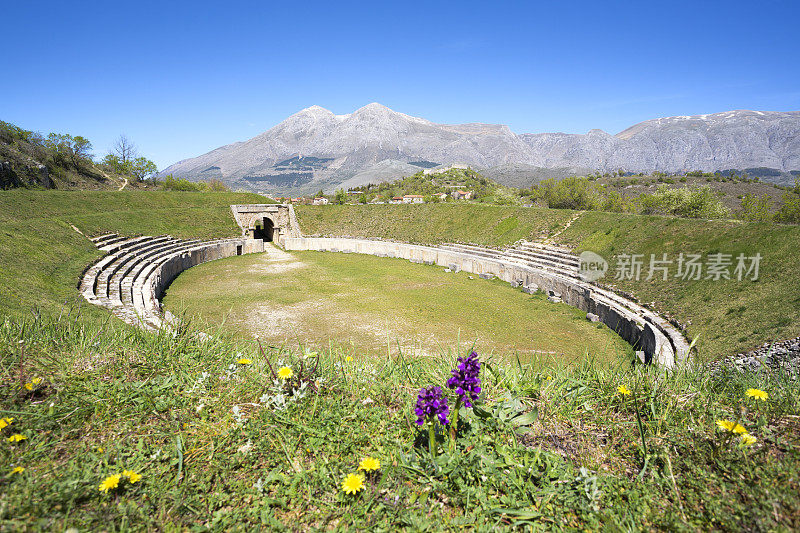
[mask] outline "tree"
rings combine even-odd
[[[154,162],[140,155],[136,146],[126,135],[122,134],[117,139],[113,145],[109,153],[104,157],[103,162],[107,167],[111,171],[121,175],[128,175],[140,181],[154,175],[157,171],[157,167]]]
[[[784,223],[800,223],[800,197],[786,192],[783,196],[783,201],[784,203],[780,210],[776,213],[775,218],[776,221]]]
[[[108,169],[117,174],[125,175],[129,175],[131,172],[131,166],[130,162],[124,163],[117,154],[109,153],[104,158],[102,161],[103,163]]]
[[[72,137],[67,134],[50,133],[44,142],[46,147],[54,153],[54,157],[59,158],[59,157],[63,158],[67,156],[70,146],[71,148]]]
[[[63,165],[71,162],[78,171],[82,162],[91,158],[90,150],[92,149],[92,145],[89,140],[81,136],[72,136],[68,134],[63,134],[51,133],[43,141],[44,146],[51,151],[53,158],[58,162]]]
[[[342,189],[337,189],[335,192],[334,204],[342,205],[345,204],[347,200],[347,196],[344,190]]]
[[[113,145],[110,153],[117,156],[123,165],[124,164],[131,162],[139,156],[137,148],[135,144],[123,134],[121,134]]]
[[[766,194],[760,197],[750,194],[746,194],[741,200],[742,213],[741,214],[743,220],[751,222],[768,222],[772,220],[773,216],[771,209],[771,198]]]
[[[73,165],[77,168],[81,165],[79,164],[92,157],[90,153],[93,147],[91,142],[87,139],[81,136],[76,136],[72,138],[71,152],[72,150],[71,158],[72,156]]]
[[[140,181],[156,173],[157,171],[157,167],[155,163],[143,157],[138,157],[130,162],[130,173],[136,180]]]

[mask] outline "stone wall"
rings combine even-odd
[[[367,254],[382,257],[402,258],[413,262],[446,267],[456,271],[461,270],[484,277],[496,277],[528,291],[541,290],[552,294],[554,301],[561,301],[594,315],[643,354],[645,361],[669,367],[686,360],[689,350],[686,340],[673,326],[655,313],[623,297],[577,278],[563,271],[554,271],[510,259],[498,251],[477,248],[467,249],[417,245],[388,241],[348,238],[296,237],[284,236],[281,240],[285,250],[307,250]],[[163,313],[160,300],[169,284],[184,270],[205,262],[237,255],[263,252],[265,243],[261,240],[241,238],[208,242],[182,241],[165,237],[143,237],[126,239],[111,235],[95,239],[97,246],[110,253],[86,271],[81,286],[82,293],[90,302],[107,307],[125,321],[151,329],[157,329],[171,322],[172,316]]]
[[[284,243],[285,237],[299,237],[301,234],[291,205],[283,204],[249,204],[245,205],[230,205],[233,215],[242,232],[242,236],[252,238],[257,224],[266,218],[272,221],[274,229],[273,241],[280,245]]]
[[[433,247],[386,241],[349,238],[293,237],[284,240],[285,250],[307,250],[365,254],[406,259],[411,261],[437,265],[480,275],[491,275],[518,286],[536,287],[540,290],[559,293],[563,301],[588,313],[595,313],[603,323],[616,332],[636,349],[644,352],[646,359],[664,367],[671,367],[688,357],[689,347],[683,336],[661,317],[642,307],[613,293],[599,288],[586,282],[517,263]]]
[[[205,262],[232,256],[263,252],[264,241],[238,238],[206,242],[175,239],[167,236],[155,237],[120,238],[111,234],[92,239],[98,247],[109,253],[85,270],[80,286],[81,294],[91,303],[105,307],[125,322],[148,329],[159,329],[172,319],[168,313],[164,316],[160,300],[169,284],[184,270]]]
[[[161,298],[168,287],[180,273],[189,268],[206,262],[238,255],[264,252],[264,241],[249,239],[233,239],[227,241],[196,248],[172,257],[160,265],[147,277],[143,285],[145,311],[151,321],[156,317],[162,316]]]

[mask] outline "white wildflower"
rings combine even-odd
[[[239,447],[237,451],[242,454],[245,455],[252,449],[253,445],[251,440],[248,440],[247,443]]]

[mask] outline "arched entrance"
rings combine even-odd
[[[265,241],[266,242],[272,242],[274,233],[274,224],[272,220],[267,217],[263,217],[261,220],[256,222],[254,231],[253,238]]]
[[[247,204],[245,205],[232,205],[231,209],[235,219],[242,231],[243,237],[261,242],[273,242],[280,247],[284,246],[286,238],[300,237],[301,234],[291,205],[277,204]]]

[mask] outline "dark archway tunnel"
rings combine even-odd
[[[264,217],[262,220],[256,223],[254,231],[254,238],[262,240],[266,242],[272,242],[274,233],[274,223],[270,218]]]

